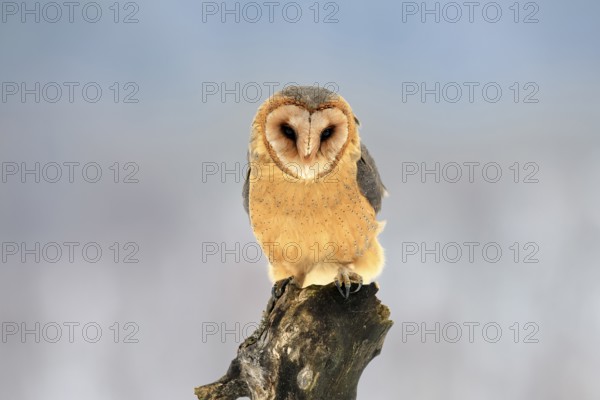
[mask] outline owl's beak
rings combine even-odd
[[[304,149],[300,152],[302,161],[307,164],[311,164],[314,160],[316,157],[316,155],[318,147],[316,146],[309,146]]]

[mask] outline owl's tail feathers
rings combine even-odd
[[[387,224],[387,221],[385,220],[381,221],[378,221],[378,227],[377,234],[380,234],[384,229]]]

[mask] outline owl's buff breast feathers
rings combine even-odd
[[[375,218],[375,212],[360,191],[356,183],[356,164],[352,155],[348,152],[328,175],[308,180],[301,180],[285,174],[272,162],[256,162],[252,164],[253,172],[250,181],[250,216],[253,230],[265,253],[272,263],[292,261],[296,264],[309,266],[321,262],[351,263],[367,249],[378,233],[379,225]]]

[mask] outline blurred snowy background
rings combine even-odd
[[[481,2],[471,10],[462,3],[410,2],[279,2],[271,9],[261,2],[103,2],[94,3],[2,2],[0,29],[0,163],[0,241],[3,247],[0,268],[0,397],[7,399],[193,399],[193,387],[214,381],[224,373],[240,341],[255,327],[270,292],[264,257],[257,261],[252,233],[241,200],[242,177],[251,119],[271,88],[293,83],[317,84],[337,90],[349,101],[362,123],[361,135],[376,160],[389,193],[380,218],[389,222],[380,239],[388,254],[379,296],[391,309],[394,322],[382,353],[366,369],[359,386],[360,399],[600,399],[600,289],[599,253],[600,225],[600,140],[598,120],[600,83],[599,4],[593,1]]]

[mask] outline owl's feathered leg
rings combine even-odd
[[[278,281],[292,277],[297,285],[302,288],[306,277],[306,273],[302,270],[295,269],[291,267],[289,267],[282,263],[275,264],[269,264],[269,274],[272,282],[278,282]]]
[[[351,293],[356,293],[362,288],[363,280],[362,276],[358,274],[352,270],[353,268],[352,264],[348,264],[339,267],[338,272],[334,280],[336,286],[341,295],[346,299],[348,299]],[[350,291],[352,283],[356,283],[358,286],[354,291]]]

